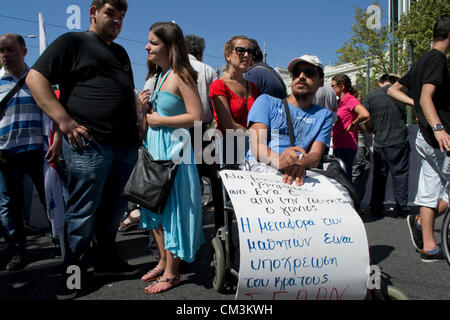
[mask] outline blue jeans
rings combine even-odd
[[[94,241],[95,259],[99,260],[117,256],[115,240],[120,221],[127,207],[127,200],[120,196],[124,187],[134,167],[137,157],[138,146],[126,146],[102,144],[94,139],[83,148],[73,147],[63,138],[62,152],[66,163],[66,179],[64,189],[66,204],[66,218],[64,232],[64,266],[77,265],[81,267],[87,267],[87,254],[91,241]]]
[[[41,199],[45,199],[44,193],[43,164],[44,159],[42,150],[36,150],[32,151],[28,151],[16,154],[7,154],[4,150],[2,156],[6,163],[0,165],[0,220],[8,247],[8,255],[12,256],[18,253],[23,253],[26,242],[26,236],[24,226],[24,178],[25,172],[31,178]]]

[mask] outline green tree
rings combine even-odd
[[[409,68],[409,46],[412,45],[412,61],[413,63],[430,48],[433,38],[433,27],[438,17],[442,15],[450,12],[450,2],[447,0],[421,0],[412,4],[410,11],[407,15],[402,16],[396,33],[398,41],[397,43],[398,61],[398,73],[403,74],[407,72]],[[449,69],[450,67],[450,57],[447,58]]]
[[[380,29],[369,28],[367,22],[370,18],[371,14],[356,6],[354,15],[355,21],[351,28],[351,37],[344,45],[337,50],[338,56],[338,63],[352,63],[358,66],[366,66],[369,58],[371,63],[371,88],[375,87],[378,79],[382,74],[391,72],[392,67],[391,56],[389,53],[390,43],[390,38],[389,27],[381,25]],[[359,73],[357,83],[355,85],[359,88],[365,88],[366,78],[366,68],[362,68]],[[364,96],[364,90],[359,90],[361,95]],[[380,15],[384,16],[384,10],[382,10]],[[374,5],[380,5],[375,0]]]

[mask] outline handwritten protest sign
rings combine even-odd
[[[239,232],[240,263],[238,288],[235,299],[253,300],[262,299],[269,300],[276,299],[321,300],[363,299],[366,293],[369,270],[369,257],[367,237],[363,223],[353,208],[351,199],[328,178],[316,173],[308,171],[304,184],[300,187],[283,183],[280,176],[246,171],[224,170],[220,174],[233,205]]]

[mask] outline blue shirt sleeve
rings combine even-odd
[[[333,116],[332,114],[329,110],[325,110],[327,114],[326,115],[324,121],[317,137],[315,140],[318,141],[323,142],[321,143],[325,144],[328,148],[330,145],[331,136],[333,124]]]
[[[269,95],[263,94],[256,99],[249,112],[247,123],[247,128],[249,128],[252,124],[257,122],[262,123],[271,128],[270,114],[271,106],[273,102],[271,97]]]

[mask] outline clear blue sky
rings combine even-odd
[[[204,62],[215,68],[224,65],[223,45],[232,35],[243,34],[258,41],[262,49],[265,41],[268,55],[266,60],[270,65],[286,68],[291,59],[305,53],[317,55],[325,65],[334,65],[337,59],[336,51],[350,36],[350,28],[354,20],[355,6],[366,9],[374,0],[281,0],[275,1],[257,0],[196,0],[192,1],[180,0],[155,1],[149,0],[128,0],[128,10],[121,33],[116,42],[125,47],[131,59],[137,90],[143,88],[146,72],[146,53],[144,47],[147,40],[149,27],[156,21],[174,21],[180,25],[185,34],[195,34],[204,38],[206,42]],[[22,35],[38,35],[38,12],[43,13],[49,43],[67,31],[66,22],[70,15],[66,11],[70,5],[78,5],[81,10],[81,31],[89,28],[89,8],[92,0],[4,0],[1,5],[0,18],[0,33],[18,33]],[[39,55],[39,39],[26,39],[29,52],[26,58],[27,64],[32,65]],[[385,9],[381,24],[387,24],[388,0],[379,0],[380,6]]]

